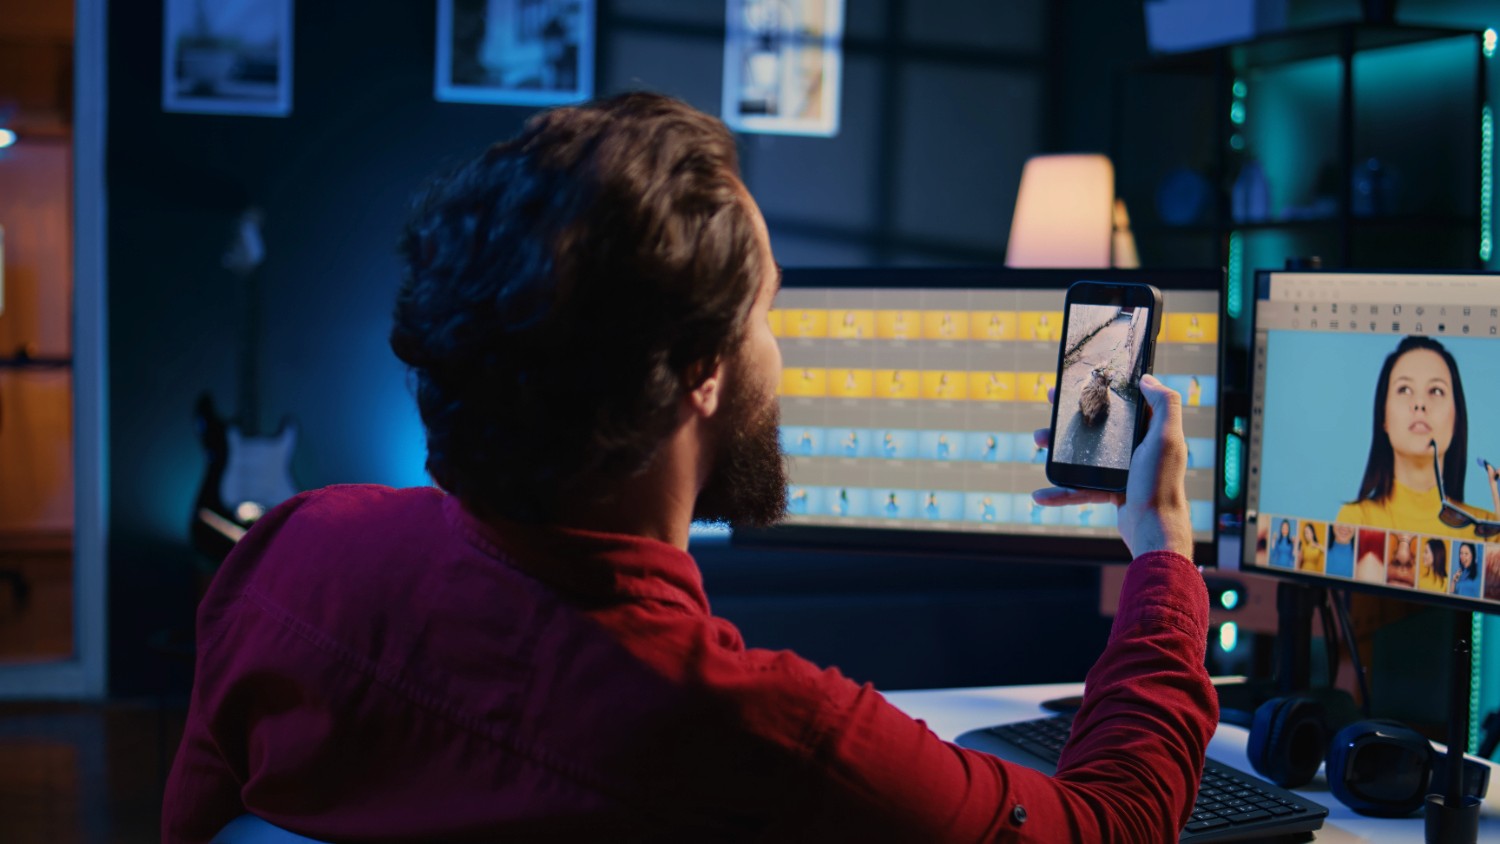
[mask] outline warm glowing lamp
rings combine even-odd
[[[1024,166],[1006,254],[1006,266],[1022,268],[1073,268],[1138,267],[1139,263],[1124,203],[1115,197],[1113,167],[1108,157],[1097,154],[1060,154],[1031,157]]]

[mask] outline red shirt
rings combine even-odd
[[[167,785],[163,841],[206,842],[229,820],[247,811],[309,837],[343,841],[1038,841],[1174,841],[1190,810],[1218,707],[1203,666],[1208,614],[1206,589],[1190,561],[1169,553],[1146,554],[1132,563],[1109,644],[1088,678],[1086,699],[1056,779],[948,744],[887,702],[879,692],[786,652],[747,649],[733,625],[710,614],[695,561],[683,550],[639,537],[481,523],[439,490],[343,485],[301,495],[262,518],[225,563],[199,610],[197,673],[185,734]]]

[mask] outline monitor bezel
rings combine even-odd
[[[1252,523],[1246,506],[1240,551],[1232,561],[1226,561],[1219,567],[1227,569],[1232,565],[1242,573],[1269,577],[1323,589],[1345,589],[1360,593],[1442,607],[1500,615],[1500,605],[1485,600],[1424,591],[1411,587],[1401,587],[1306,573],[1297,570],[1247,564],[1255,549],[1260,512]],[[1250,352],[1247,358],[1249,368],[1245,373],[1250,412],[1254,414],[1257,399],[1253,375],[1258,362],[1255,349],[1259,326],[1259,306],[1263,289],[1269,291],[1270,276],[1278,274],[1323,275],[1487,276],[1500,281],[1500,273],[1480,270],[1412,269],[1318,268],[1314,269],[1260,269],[1255,271],[1252,304],[1250,311]],[[1245,477],[1250,478],[1251,444],[1247,441],[1245,451]]]
[[[887,267],[873,268],[785,267],[782,272],[783,288],[957,289],[1031,289],[1056,290],[1060,297],[1073,281],[1149,282],[1163,291],[1169,301],[1172,290],[1218,293],[1219,321],[1217,348],[1219,366],[1214,428],[1217,432],[1214,464],[1213,529],[1211,538],[1194,542],[1194,563],[1204,567],[1216,567],[1223,474],[1224,435],[1222,402],[1225,385],[1223,367],[1228,321],[1224,269],[1043,269],[996,267]],[[1128,564],[1132,558],[1119,537],[1079,537],[1023,533],[974,533],[818,525],[782,524],[768,528],[734,528],[730,542],[735,545],[786,549],[939,555],[943,557],[1085,564]]]

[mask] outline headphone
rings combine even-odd
[[[1421,808],[1429,791],[1443,788],[1445,767],[1436,764],[1439,757],[1428,740],[1408,726],[1389,719],[1355,720],[1329,737],[1329,714],[1323,703],[1311,697],[1276,697],[1261,704],[1255,712],[1247,745],[1247,756],[1255,771],[1279,786],[1295,789],[1310,782],[1327,755],[1326,777],[1333,796],[1360,814],[1387,817],[1404,817]],[[1466,793],[1482,797],[1488,786],[1488,768],[1467,758],[1464,765]]]

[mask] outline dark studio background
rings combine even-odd
[[[187,543],[187,524],[205,460],[191,424],[194,399],[207,388],[225,411],[237,409],[248,297],[257,296],[260,427],[266,431],[291,414],[301,427],[293,471],[303,489],[344,482],[424,484],[422,431],[400,366],[385,344],[398,269],[393,246],[409,200],[428,175],[516,132],[533,109],[433,101],[434,8],[411,0],[304,0],[295,4],[293,113],[285,119],[166,113],[161,110],[161,2],[112,3],[108,47],[109,543],[110,687],[115,695],[185,689],[188,672],[148,644],[156,631],[190,629],[203,566]],[[744,180],[765,211],[779,261],[788,266],[1001,263],[1022,163],[1036,152],[1110,150],[1115,84],[1124,64],[1147,57],[1141,5],[1100,0],[848,0],[840,133],[832,139],[742,135]],[[757,646],[787,647],[887,689],[1077,680],[1102,646],[1109,622],[1098,613],[1098,572],[1092,568],[899,557],[849,557],[711,549],[701,554],[712,604]],[[596,94],[643,87],[674,94],[711,113],[720,111],[724,14],[722,0],[598,0]],[[219,266],[237,214],[251,204],[264,208],[267,256],[252,289]],[[1212,134],[1127,148],[1132,160],[1115,160],[1124,193],[1132,173],[1158,173],[1165,162],[1210,155]],[[1133,100],[1135,126],[1192,115],[1211,128],[1213,98],[1170,93]],[[1481,25],[1473,3],[1406,3],[1402,11],[1456,24]],[[1358,14],[1357,4],[1311,3],[1322,14]],[[1147,264],[1174,262],[1141,235]]]

